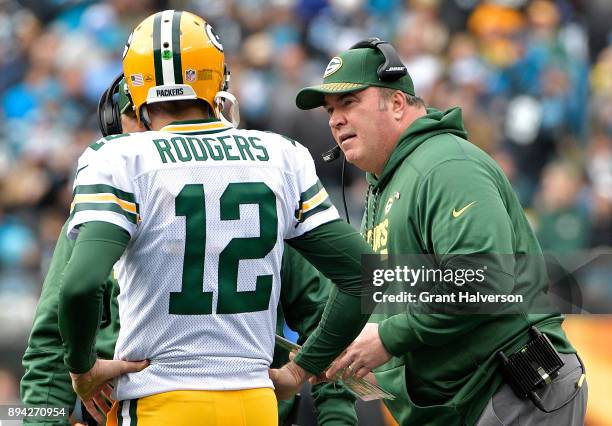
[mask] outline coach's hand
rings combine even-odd
[[[342,378],[347,378],[350,376],[357,378],[363,378],[373,369],[389,361],[392,357],[387,351],[383,345],[379,336],[377,323],[368,323],[364,328],[360,334],[341,356],[336,359],[326,373],[327,378],[333,380],[338,372],[343,372]]]
[[[82,374],[70,373],[74,390],[81,399],[89,412],[98,423],[104,423],[104,419],[96,409],[95,405],[99,406],[103,411],[107,408],[110,409],[108,403],[104,400],[104,396],[108,394],[109,398],[108,388],[110,387],[107,382],[123,374],[138,372],[150,365],[148,360],[132,362],[117,360],[107,360],[97,359],[93,367],[88,371]]]
[[[300,390],[303,384],[311,375],[298,365],[291,361],[279,369],[269,369],[269,376],[273,383],[275,388],[275,393],[278,400],[287,400]]]

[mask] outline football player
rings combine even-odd
[[[277,378],[290,373],[300,378],[291,385],[277,390],[284,395],[294,392],[310,374],[318,374],[353,340],[368,317],[361,313],[361,253],[372,253],[359,234],[339,218],[315,172],[309,152],[298,143],[272,133],[236,129],[220,113],[222,99],[233,99],[222,90],[228,78],[222,47],[211,26],[201,18],[187,12],[169,10],[147,17],[131,34],[124,52],[124,72],[138,122],[151,131],[101,139],[89,147],[79,160],[67,236],[76,239],[75,248],[63,274],[59,305],[59,323],[65,351],[64,361],[70,370],[74,388],[90,409],[93,396],[109,391],[107,381],[121,373],[113,393],[116,399],[108,423],[239,425],[277,424],[276,401],[268,371],[272,356],[284,239],[339,286],[332,290],[324,317],[293,362],[276,373]],[[117,260],[121,328],[115,351],[115,361],[99,361],[93,349],[99,318],[102,283]]]
[[[43,286],[27,348],[23,358],[24,375],[21,381],[21,398],[23,403],[30,406],[60,406],[73,407],[76,397],[62,356],[63,352],[57,321],[57,313],[59,289],[59,275],[70,257],[75,242],[68,239],[64,228],[59,236],[49,270]],[[303,259],[295,249],[285,245],[281,278],[281,282],[286,283],[282,289],[276,333],[282,333],[284,320],[300,334],[298,342],[303,343],[317,325],[329,294],[328,280]],[[105,136],[142,131],[143,127],[139,125],[131,103],[125,93],[125,79],[118,79],[102,94],[98,112],[100,129]],[[339,384],[314,385],[312,392],[318,415],[317,420],[320,425],[339,424],[348,425],[357,423],[354,405],[354,396]],[[111,272],[106,282],[103,301],[103,318],[96,340],[96,353],[102,358],[112,358],[119,327],[116,296],[120,290]],[[291,414],[297,414],[294,399],[279,402],[279,425],[290,420]],[[71,420],[96,424],[95,420],[78,404]],[[273,367],[279,367],[287,361],[289,353],[275,345]],[[50,419],[35,419],[38,424],[68,424],[68,420]],[[24,420],[24,424],[31,424],[34,420]]]

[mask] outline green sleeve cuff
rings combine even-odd
[[[411,327],[407,314],[397,314],[383,321],[379,324],[379,336],[383,345],[389,354],[398,357],[403,355],[421,344],[421,342],[413,327]]]
[[[328,367],[331,363],[357,336],[367,321],[369,315],[361,313],[361,298],[341,292],[334,286],[330,293],[330,297],[323,314],[319,325],[295,357],[294,362],[311,374],[318,375]]]
[[[88,353],[85,352],[81,353],[77,352],[65,357],[64,362],[66,366],[71,373],[78,374],[82,374],[92,369],[95,363],[97,358],[95,350]]]

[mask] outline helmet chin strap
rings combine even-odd
[[[238,102],[234,95],[226,91],[219,91],[215,96],[214,100],[215,106],[215,113],[220,120],[224,123],[233,127],[237,128],[239,124],[240,120],[239,108],[238,107]],[[226,100],[230,102],[229,112],[230,120],[225,117],[222,112],[224,104]]]

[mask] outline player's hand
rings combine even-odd
[[[93,367],[87,372],[80,374],[70,373],[74,390],[81,399],[89,412],[98,423],[104,423],[104,418],[96,408],[97,405],[105,414],[111,407],[105,399],[104,394],[110,396],[109,390],[110,386],[107,382],[123,374],[138,372],[150,365],[148,360],[132,362],[117,360],[107,360],[97,359]]]
[[[342,378],[347,378],[352,376],[358,379],[364,377],[373,369],[389,361],[392,357],[383,346],[379,336],[377,323],[368,323],[352,344],[347,348],[345,352],[334,361],[326,373],[328,379],[334,379],[337,373],[342,371]]]
[[[290,398],[301,389],[302,385],[311,375],[302,368],[293,362],[291,361],[279,369],[269,369],[269,376],[273,383],[275,388],[275,393],[278,400],[285,400]]]
[[[322,372],[320,375],[316,376],[311,376],[308,380],[311,385],[315,385],[324,382],[328,381],[325,375],[325,372]],[[289,361],[293,361],[298,352],[297,350],[294,350],[289,353]]]

